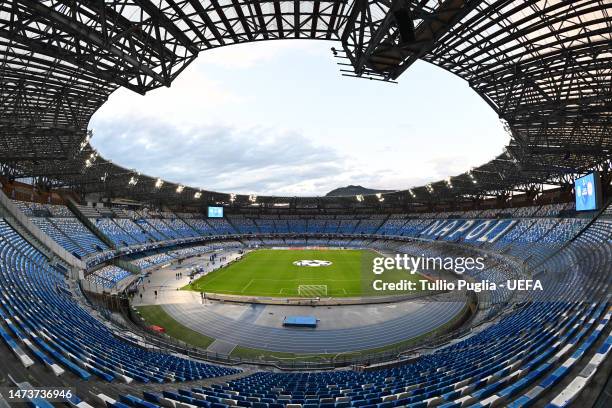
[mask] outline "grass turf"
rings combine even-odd
[[[248,253],[239,260],[200,278],[182,289],[196,291],[235,295],[278,297],[313,297],[299,293],[298,286],[303,285],[327,285],[327,294],[320,297],[358,297],[405,294],[403,292],[375,291],[372,287],[372,281],[377,278],[387,282],[396,282],[402,279],[415,281],[423,278],[416,274],[412,275],[404,271],[394,270],[387,271],[382,275],[374,275],[372,271],[372,260],[379,255],[369,250],[288,250],[260,249]],[[297,266],[293,263],[300,260],[321,260],[333,262],[330,266],[314,267]]]
[[[182,325],[165,312],[161,306],[153,305],[155,306],[141,306],[136,308],[139,313],[148,325],[156,325],[164,328],[169,336],[183,341],[188,344],[205,349],[215,340],[200,333],[190,329]]]

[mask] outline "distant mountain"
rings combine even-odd
[[[345,196],[364,195],[368,195],[380,193],[386,193],[396,191],[394,190],[388,190],[372,189],[354,185],[349,185],[349,186],[337,188],[327,193],[326,196],[330,197]]]

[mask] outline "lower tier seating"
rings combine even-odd
[[[99,269],[87,276],[87,280],[91,283],[97,285],[103,286],[105,288],[112,288],[116,286],[118,282],[132,275],[131,273],[119,267],[110,265]]]
[[[112,331],[80,307],[70,293],[64,275],[56,268],[48,264],[48,260],[0,219],[0,315],[2,319],[0,326],[0,336],[24,365],[43,364],[59,376],[65,369],[86,380],[94,376],[105,381],[140,382],[158,382],[196,380],[238,373],[237,369],[220,367],[142,348],[115,337]]]

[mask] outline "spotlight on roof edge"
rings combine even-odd
[[[231,203],[235,202],[236,198],[236,194],[235,193],[231,193],[230,196],[229,200],[231,201],[229,202],[233,202]]]
[[[138,178],[137,178],[133,176],[129,179],[128,185],[133,186],[135,186],[138,182]]]
[[[412,189],[410,189],[408,190],[411,196],[411,197],[415,198],[416,196],[416,195]]]
[[[200,199],[202,197],[202,193],[201,191],[197,191],[196,193],[195,191],[194,198],[195,199]]]
[[[89,158],[85,160],[85,166],[88,168],[92,166],[95,162],[98,156],[97,152],[94,152],[90,154]]]
[[[473,184],[477,184],[478,182],[474,175],[473,167],[472,169],[467,172],[469,173],[467,173],[471,180]]]
[[[447,178],[446,182],[447,186],[451,189],[453,188],[452,180],[450,176],[449,178]]]
[[[377,193],[376,196],[378,198],[379,202],[383,202],[385,199],[382,194],[383,193]]]
[[[88,130],[85,139],[81,142],[79,151],[83,151],[86,146],[87,146],[93,135],[93,131],[92,130]]]
[[[163,186],[164,182],[161,178],[158,178],[155,183],[155,188],[159,189]]]
[[[181,194],[183,192],[185,187],[182,185],[178,185],[176,189],[176,193]]]
[[[363,202],[364,200],[364,196],[360,194],[358,195],[355,196],[355,197],[358,202]]]
[[[256,203],[257,199],[257,195],[253,194],[249,195],[249,201],[252,203]]]

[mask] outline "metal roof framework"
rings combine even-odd
[[[119,86],[143,94],[158,87],[167,86],[204,50],[238,43],[295,38],[338,41],[333,50],[345,75],[388,81],[396,80],[417,59],[428,61],[464,79],[497,113],[511,136],[505,152],[487,163],[458,176],[424,186],[383,195],[385,202],[393,205],[453,201],[534,189],[543,184],[568,185],[573,177],[597,166],[607,171],[612,153],[612,3],[606,0],[343,0],[315,1],[163,0],[86,1],[68,0],[6,0],[0,6],[0,171],[13,178],[31,177],[48,186],[166,205],[204,205],[214,202],[250,204],[249,197],[200,190],[157,179],[120,166],[99,156],[89,143],[88,122],[93,114]],[[258,197],[258,203],[312,202],[314,198]],[[357,200],[353,198],[321,198],[314,201],[349,206]],[[381,196],[363,199],[364,204],[382,203]]]

